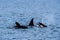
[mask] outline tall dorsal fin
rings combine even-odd
[[[34,26],[33,18],[32,18],[29,24],[29,26]]]

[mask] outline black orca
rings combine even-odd
[[[42,27],[40,26],[47,27],[47,26],[42,23],[41,24],[39,21],[38,26]]]
[[[34,22],[32,21],[35,19],[32,18],[29,24],[29,26],[34,26]]]
[[[15,28],[20,29],[18,28],[23,29],[27,29],[29,27],[22,25],[21,26],[18,22],[14,23],[16,24]]]

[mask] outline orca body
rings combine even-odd
[[[39,21],[38,26],[43,27],[41,26],[46,27],[48,27],[42,23],[41,24]]]
[[[16,24],[15,28],[17,29],[21,28],[19,29],[27,29],[29,27],[22,25],[21,26],[18,22],[14,23]]]
[[[34,26],[34,22],[32,21],[35,19],[32,18],[29,24],[29,26]]]

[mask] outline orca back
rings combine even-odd
[[[22,25],[21,26],[18,22],[14,23],[16,24],[15,28],[18,29],[27,29],[29,27]]]
[[[44,27],[48,27],[47,26],[41,23],[38,23]]]

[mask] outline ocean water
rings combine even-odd
[[[60,16],[60,0],[0,0],[0,40],[60,40],[60,18],[59,20]],[[19,22],[20,24],[27,25],[29,24],[29,21],[33,18],[34,18],[34,22],[35,26],[38,22],[41,22],[46,25],[48,26],[45,28],[40,28],[33,26],[33,28],[25,29],[15,29],[13,28],[12,27],[16,26],[15,25],[15,22]],[[10,29],[6,27],[11,27]]]

